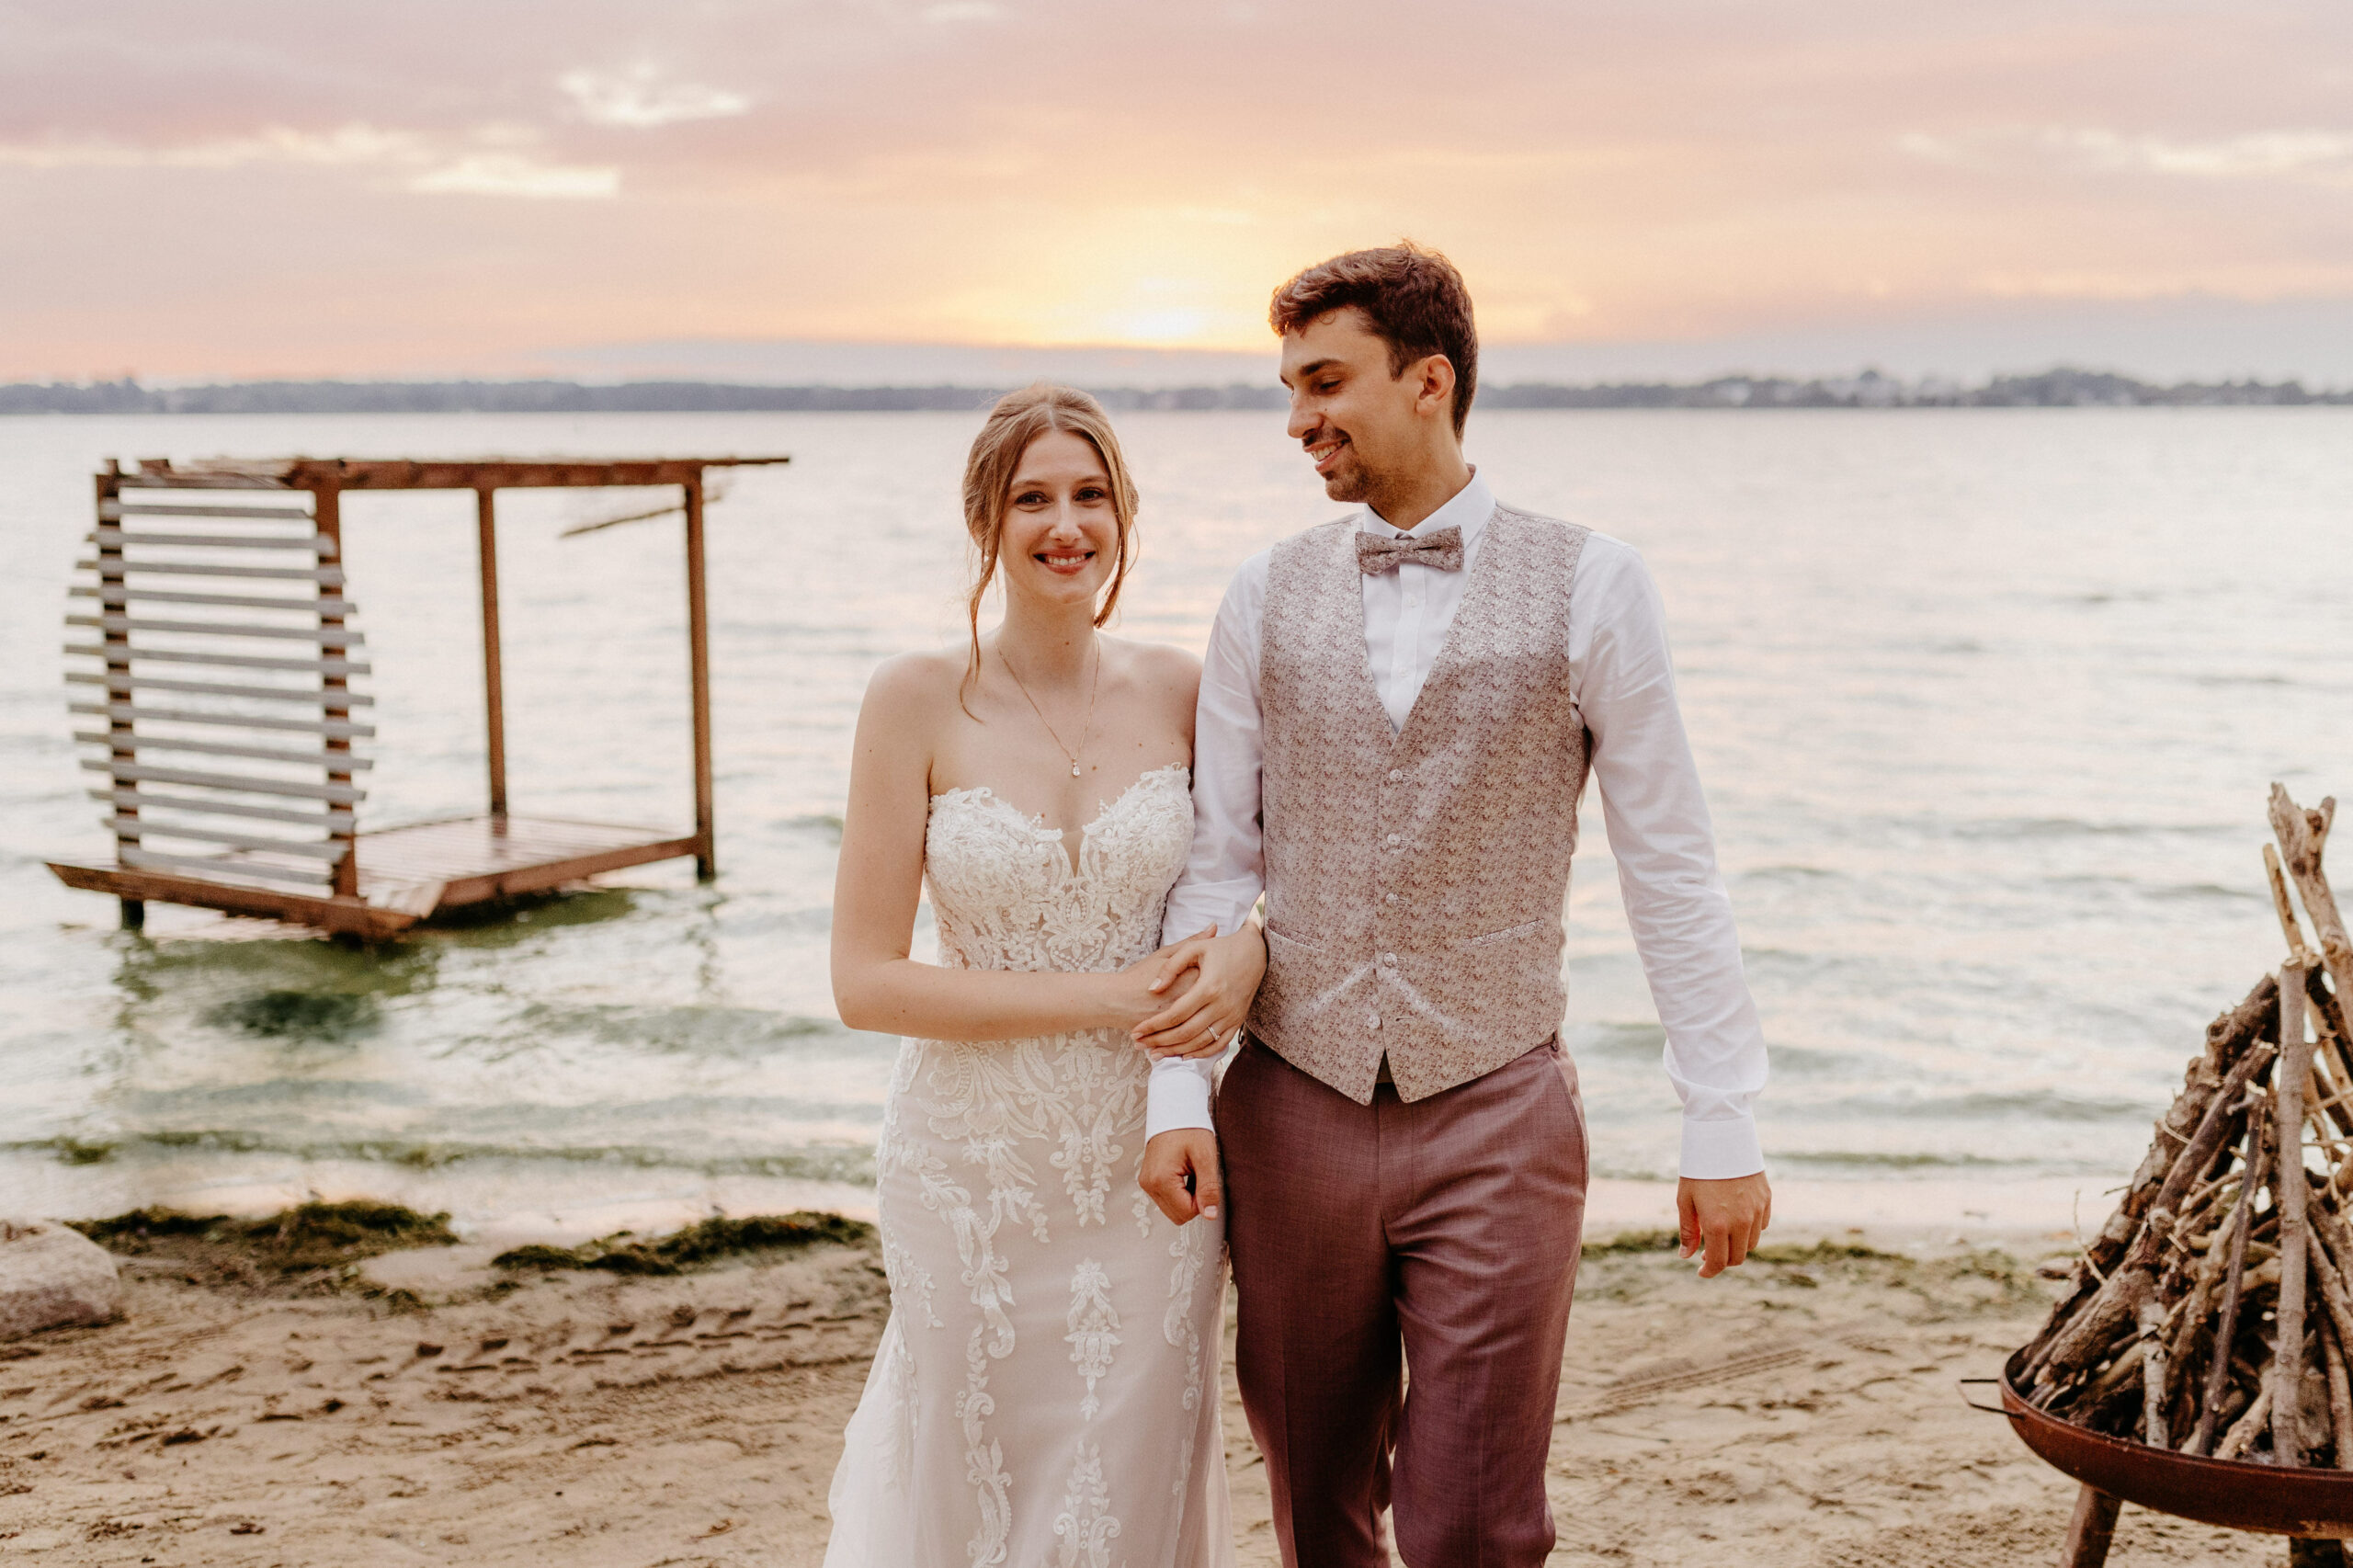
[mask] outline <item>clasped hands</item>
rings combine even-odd
[[[1221,1053],[1242,1025],[1266,968],[1264,936],[1253,922],[1229,936],[1220,937],[1213,926],[1158,951],[1111,979],[1113,1007],[1140,1046],[1156,1059],[1208,1058]],[[1217,1219],[1222,1203],[1222,1171],[1214,1132],[1197,1127],[1164,1131],[1146,1144],[1139,1183],[1170,1221],[1180,1225],[1198,1218]],[[1191,980],[1179,990],[1175,988],[1189,972]]]
[[[1256,923],[1245,922],[1237,932],[1220,937],[1214,926],[1163,949],[1107,979],[1110,987],[1109,1006],[1118,1026],[1127,1028],[1141,1048],[1156,1059],[1203,1058],[1220,1055],[1243,1023],[1266,968],[1266,945]],[[1180,988],[1176,983],[1189,973],[1192,979]]]

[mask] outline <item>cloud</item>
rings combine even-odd
[[[583,118],[594,124],[631,129],[650,129],[686,121],[722,119],[745,114],[753,101],[745,95],[710,85],[663,80],[657,68],[642,64],[619,73],[584,69],[568,72],[558,78],[558,86],[573,99]]]
[[[620,195],[621,172],[617,167],[541,164],[516,153],[472,153],[409,178],[404,188],[422,194],[461,194],[546,199],[609,199]]]
[[[1909,157],[1949,166],[1991,171],[2037,165],[2090,172],[2131,172],[2212,180],[2286,179],[2333,185],[2353,183],[2353,132],[2319,130],[2267,130],[2196,140],[2150,134],[2131,135],[2098,127],[2002,127],[1953,135],[1909,132],[1895,138],[1895,147]]]
[[[412,132],[384,131],[363,124],[351,124],[324,132],[308,132],[273,124],[249,134],[158,146],[144,146],[91,138],[58,138],[0,144],[0,165],[36,169],[103,168],[230,169],[256,163],[323,165],[361,165],[421,162],[428,156],[424,139]]]
[[[2128,137],[2101,129],[2055,133],[2055,140],[2096,166],[2135,169],[2200,178],[2251,178],[2332,172],[2340,176],[2353,173],[2353,133],[2319,131],[2277,131],[2252,132],[2217,140],[2185,142],[2153,136]]]
[[[0,166],[39,170],[83,169],[231,171],[259,164],[369,169],[398,178],[401,188],[421,194],[460,194],[557,199],[611,199],[620,193],[620,170],[615,166],[547,163],[517,147],[538,140],[529,128],[495,125],[478,128],[466,139],[481,150],[456,149],[418,132],[351,124],[323,133],[270,125],[248,135],[148,147],[91,139],[0,143]]]

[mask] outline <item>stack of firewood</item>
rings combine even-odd
[[[2336,802],[2307,812],[2274,785],[2268,812],[2278,846],[2264,846],[2272,895],[2289,950],[2286,962],[2208,1028],[2206,1043],[2114,1214],[2077,1263],[2071,1290],[2021,1356],[2016,1386],[2039,1407],[2091,1429],[2188,1453],[2279,1465],[2353,1465],[2353,1044],[2344,1004],[2353,997],[2353,949],[2321,864]]]

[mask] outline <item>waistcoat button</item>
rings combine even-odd
[[[1392,904],[1397,901],[1397,896],[1393,892],[1383,894],[1384,903]]]
[[[1369,1030],[1377,1031],[1381,1026],[1381,1020],[1378,1013],[1369,1014],[1367,1026]]]
[[[1390,846],[1394,846],[1402,844],[1402,838],[1400,835],[1392,833],[1386,836],[1386,843]]]
[[[1396,967],[1398,962],[1397,957],[1393,952],[1382,955],[1381,960],[1384,965],[1392,969]]]
[[[1403,769],[1392,768],[1388,775],[1389,781],[1394,783],[1404,781],[1405,775]]]

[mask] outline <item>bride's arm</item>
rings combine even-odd
[[[1033,973],[949,969],[911,959],[913,929],[921,890],[933,737],[941,732],[960,673],[944,655],[894,658],[871,680],[858,717],[833,912],[830,971],[838,1015],[852,1028],[944,1040],[1005,1040],[1087,1028],[1129,1028],[1166,1005],[1148,990],[1160,965],[1151,958],[1115,974]]]

